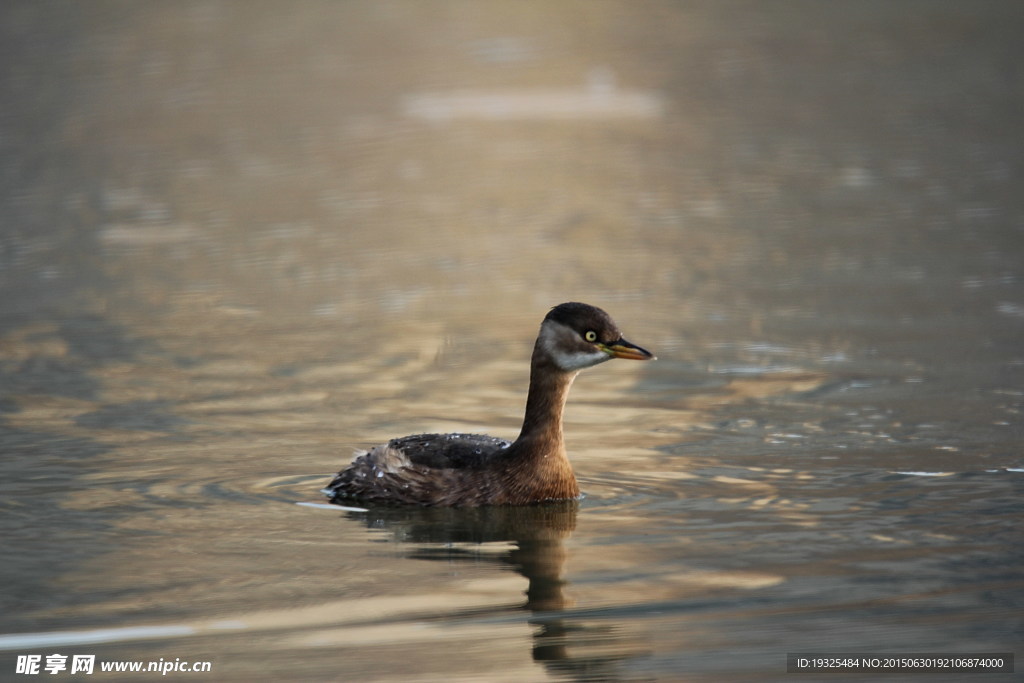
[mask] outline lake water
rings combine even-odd
[[[787,653],[1024,653],[1024,160],[1021,4],[952,2],[846,3],[586,2],[13,3],[0,8],[0,507],[0,680],[13,678],[31,655],[69,657],[55,680],[95,679],[69,670],[73,655],[95,655],[95,666],[116,661],[210,663],[210,673],[171,672],[171,680],[787,680]],[[325,505],[319,491],[356,449],[409,433],[456,430],[514,438],[522,415],[532,340],[548,307],[570,299],[605,307],[630,340],[658,354],[656,363],[612,362],[582,373],[568,402],[565,437],[585,496],[578,504],[483,510],[345,509]]]

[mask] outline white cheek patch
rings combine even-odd
[[[576,371],[593,366],[605,361],[609,360],[613,357],[604,352],[600,351],[589,353],[578,352],[572,353],[556,352],[552,353],[552,357],[559,368],[566,371]]]
[[[543,349],[559,368],[567,372],[576,371],[610,360],[612,356],[605,352],[598,350],[583,350],[567,351],[562,347],[581,346],[577,341],[577,333],[565,326],[552,321],[546,321],[542,327],[540,335],[540,341]]]

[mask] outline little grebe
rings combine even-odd
[[[445,506],[519,505],[580,497],[580,492],[563,442],[562,415],[569,388],[580,370],[614,358],[647,360],[655,358],[651,353],[623,339],[613,320],[603,310],[586,304],[571,302],[555,306],[542,322],[532,355],[530,381],[524,420],[519,436],[513,443],[484,435],[454,434],[421,434],[394,439],[367,452],[359,452],[351,464],[336,475],[324,492],[335,504],[354,499],[372,503],[391,503]]]

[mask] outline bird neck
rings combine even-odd
[[[530,384],[522,429],[517,439],[508,449],[505,464],[511,492],[508,502],[533,502],[579,498],[580,491],[564,445],[562,433],[562,414],[569,390],[577,373],[564,371],[555,366],[539,343],[535,348],[531,365]]]
[[[529,452],[545,457],[556,454],[565,456],[562,428],[562,417],[569,390],[577,373],[564,371],[554,366],[538,346],[534,351],[531,367],[530,383],[522,429],[515,443]]]

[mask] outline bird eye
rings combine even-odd
[[[584,335],[585,340],[589,342],[594,342],[597,340],[597,336],[596,332],[592,330],[588,330]]]

